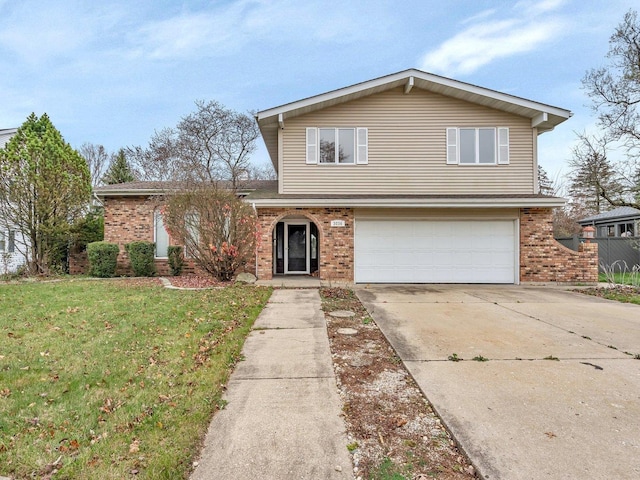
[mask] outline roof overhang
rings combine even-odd
[[[147,197],[164,195],[181,191],[184,189],[176,188],[169,188],[165,189],[153,188],[140,188],[130,189],[124,188],[122,189],[94,190],[94,195],[102,201],[105,197]],[[241,197],[248,195],[256,189],[237,189],[236,194]]]
[[[550,131],[573,115],[570,111],[508,94],[414,69],[410,69],[371,80],[258,112],[256,118],[268,151],[274,164],[277,168],[278,145],[277,130],[284,128],[288,119],[399,87],[403,87],[405,94],[409,94],[414,88],[418,88],[465,101],[514,114],[531,119],[532,127],[537,128],[538,134]]]
[[[538,197],[520,198],[516,197],[486,198],[414,198],[408,197],[386,198],[337,198],[281,198],[255,199],[247,198],[246,201],[258,208],[266,208],[281,207],[286,208],[325,207],[362,208],[519,208],[562,207],[566,204],[566,199],[555,197]]]

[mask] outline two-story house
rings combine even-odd
[[[539,195],[537,173],[537,137],[571,117],[570,111],[431,74],[411,69],[258,112],[257,121],[278,177],[277,182],[266,182],[244,197],[257,210],[261,236],[256,255],[255,273],[263,280],[277,275],[316,274],[322,279],[364,283],[495,283],[597,281],[597,245],[585,244],[575,253],[554,241],[552,231],[552,208],[564,205],[564,199]],[[109,239],[110,206],[119,204],[104,187],[100,194],[106,201],[105,238]],[[145,212],[148,239],[154,239],[152,212]],[[121,185],[120,190],[133,198],[137,191]]]

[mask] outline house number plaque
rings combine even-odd
[[[345,221],[343,220],[332,220],[331,223],[331,227],[345,227]]]

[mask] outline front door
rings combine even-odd
[[[308,243],[307,239],[308,233],[308,224],[287,224],[285,226],[285,249],[286,253],[285,260],[285,273],[291,274],[300,273],[309,273],[308,254]]]

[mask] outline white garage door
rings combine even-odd
[[[355,238],[355,282],[360,283],[515,283],[517,223],[512,220],[478,221],[377,220],[357,220]]]

